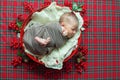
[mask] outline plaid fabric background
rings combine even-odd
[[[89,21],[90,24],[88,29],[87,30],[87,31],[82,33],[82,45],[84,45],[88,47],[88,64],[87,71],[82,73],[82,74],[72,72],[68,73],[62,73],[59,78],[59,79],[78,80],[120,80],[120,0],[80,0],[77,2],[84,2],[84,3],[87,7],[87,14]],[[24,67],[13,68],[13,67],[11,64],[11,62],[17,51],[14,50],[9,48],[10,47],[9,44],[13,38],[16,38],[16,34],[12,33],[14,32],[10,30],[8,30],[8,24],[12,21],[16,19],[17,15],[21,14],[25,14],[27,12],[24,12],[23,5],[24,0],[0,0],[0,80],[34,80],[39,79],[43,80],[46,78],[42,76],[40,72],[35,72],[29,71],[24,69]],[[35,9],[38,9],[40,6],[40,4],[43,4],[44,0],[26,0],[26,1],[31,3]],[[63,4],[64,4],[64,0],[56,0],[58,3]],[[72,0],[68,0],[68,1],[72,1]],[[74,0],[74,1],[78,1],[76,0]]]

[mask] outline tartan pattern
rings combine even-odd
[[[59,79],[79,80],[81,79],[84,80],[98,80],[96,79],[105,80],[119,80],[120,72],[120,46],[120,1],[118,0],[74,0],[75,1],[81,3],[79,2],[84,2],[84,3],[87,7],[87,14],[89,21],[89,28],[86,30],[87,31],[82,33],[82,45],[84,45],[88,47],[88,64],[87,71],[82,73],[81,75],[78,73],[71,72],[69,73],[64,73],[64,72],[60,74]],[[42,80],[46,78],[41,75],[41,72],[37,72],[29,71],[25,70],[24,67],[21,66],[15,69],[13,67],[11,64],[11,62],[14,56],[16,56],[17,51],[9,48],[10,47],[9,42],[10,44],[11,40],[16,39],[16,35],[13,31],[9,30],[8,29],[8,25],[9,23],[17,18],[17,15],[22,14],[26,14],[26,13],[23,8],[23,4],[24,0],[5,0],[1,0],[0,3],[0,79],[3,80],[21,80],[25,79],[26,80],[31,80],[40,79]],[[37,9],[41,6],[39,5],[44,3],[44,0],[40,1],[34,0],[25,0],[26,1],[31,3],[35,9]],[[60,4],[64,4],[65,1],[63,0],[55,0]],[[73,0],[69,0],[69,2],[73,1]],[[73,59],[70,61],[74,61]]]

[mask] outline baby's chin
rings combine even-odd
[[[68,38],[72,38],[74,36],[67,36]]]
[[[71,35],[66,35],[65,37],[70,38],[74,37]]]

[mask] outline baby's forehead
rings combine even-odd
[[[71,20],[73,21],[69,22],[70,25],[74,27],[78,27],[79,23],[75,20]]]
[[[68,18],[70,22],[68,23],[73,23],[73,25],[78,25],[79,22],[78,21],[76,18],[69,16],[68,17]]]

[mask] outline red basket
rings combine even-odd
[[[31,12],[27,18],[25,20],[22,25],[20,36],[20,39],[23,45],[23,41],[24,29],[28,23],[31,19],[32,14],[37,11],[38,12],[39,12],[43,9],[47,7],[48,6],[44,7],[38,10]],[[71,54],[69,54],[71,55],[67,57],[64,61],[65,63],[67,61],[72,57],[78,52],[78,47],[74,50],[73,50]],[[27,56],[34,61],[40,64],[43,64],[44,66],[44,63],[39,61],[39,60],[35,58],[35,57],[28,53],[26,53]],[[78,45],[80,45],[81,41],[81,36],[80,34],[78,41]],[[24,47],[23,48],[24,50]]]

